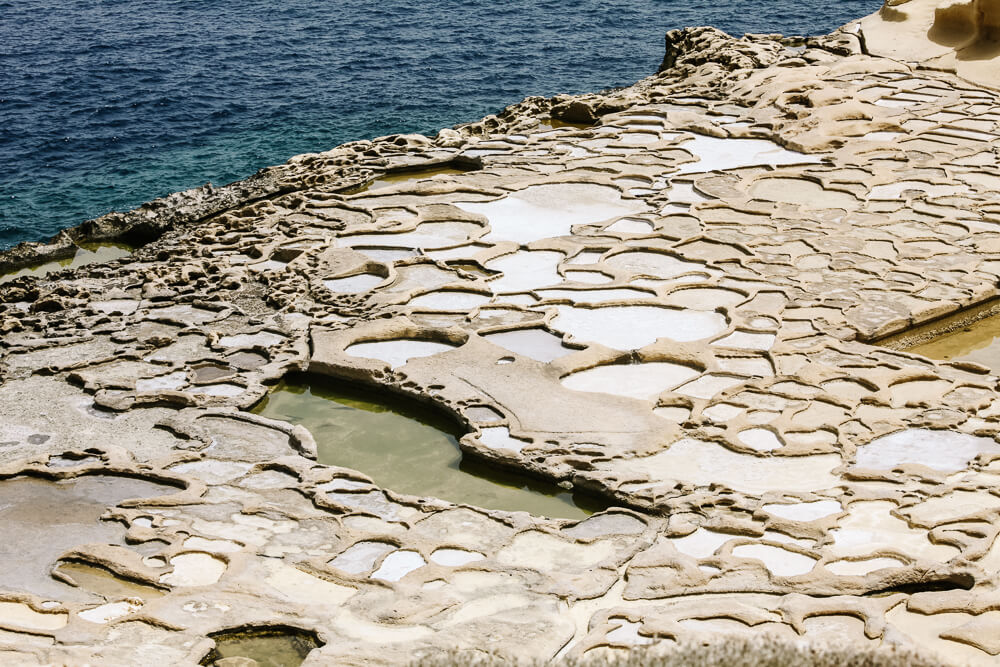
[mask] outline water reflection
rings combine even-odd
[[[451,163],[430,168],[389,172],[368,182],[344,191],[344,194],[355,195],[381,189],[396,185],[428,179],[438,175],[460,175],[466,173],[472,169],[463,169],[454,167]]]
[[[1000,373],[1000,315],[995,315],[972,323],[967,326],[922,344],[907,348],[907,351],[938,360],[976,362],[989,368],[995,373]]]
[[[0,284],[8,282],[23,276],[30,275],[41,277],[56,271],[69,268],[75,268],[91,264],[106,262],[130,255],[135,250],[132,246],[121,243],[88,243],[79,245],[74,256],[42,263],[0,275]]]
[[[215,648],[201,661],[201,665],[214,665],[227,658],[246,658],[263,667],[299,667],[312,650],[322,645],[314,633],[290,627],[271,627],[224,631],[211,634],[216,643]],[[234,664],[244,664],[242,661]]]

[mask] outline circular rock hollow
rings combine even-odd
[[[389,364],[392,369],[405,365],[410,359],[430,356],[453,349],[458,346],[452,344],[420,339],[397,339],[356,343],[347,347],[345,351],[348,355],[352,356],[379,360]]]
[[[214,648],[202,658],[198,664],[209,667],[228,659],[244,658],[255,662],[249,664],[294,667],[301,665],[313,650],[324,645],[316,632],[286,625],[271,625],[269,626],[247,626],[217,631],[208,636],[216,642]]]

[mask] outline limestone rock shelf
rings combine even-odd
[[[991,32],[987,2],[959,5],[910,0],[820,38],[730,37],[708,27],[672,32],[661,72],[618,92],[524,101],[481,121],[428,136],[391,136],[299,157],[233,186],[200,189],[82,225],[49,245],[24,246],[0,258],[3,271],[63,255],[74,244],[120,238],[136,247],[132,255],[58,274],[14,277],[0,287],[0,512],[14,516],[5,541],[32,540],[32,551],[0,550],[0,660],[11,663],[191,664],[250,650],[289,651],[309,664],[398,664],[451,649],[489,649],[512,659],[607,655],[638,645],[757,633],[867,648],[911,647],[953,664],[995,664],[999,658],[1000,396],[994,371],[971,362],[946,362],[870,344],[996,299],[1000,280],[1000,98],[961,63]],[[361,470],[321,464],[309,430],[249,411],[283,378],[296,371],[324,375],[423,400],[465,426],[464,456],[606,498],[611,508],[574,520],[482,508],[380,487]],[[959,65],[879,52],[895,14],[901,34],[924,31],[921,15],[946,24]],[[96,485],[104,490],[63,530],[52,507],[37,507],[44,523],[22,522],[44,498]],[[956,35],[967,28],[978,42],[960,47]]]

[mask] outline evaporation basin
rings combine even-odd
[[[500,469],[489,463],[463,458],[457,440],[463,435],[456,423],[431,407],[394,394],[317,376],[298,374],[289,376],[253,410],[258,415],[305,426],[316,439],[320,463],[355,469],[369,476],[382,486],[397,492],[421,496],[432,496],[453,502],[509,511],[524,511],[548,517],[578,519],[605,508],[606,504],[590,496],[568,492],[553,484]]]

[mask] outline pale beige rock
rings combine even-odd
[[[235,186],[188,193],[89,227],[107,234],[134,224],[160,231],[130,262],[80,268],[56,282],[23,277],[0,285],[0,489],[12,547],[0,559],[6,573],[0,610],[3,644],[56,663],[176,664],[203,660],[210,633],[229,628],[301,628],[327,642],[308,657],[317,664],[395,664],[452,647],[541,661],[734,631],[867,645],[899,643],[930,648],[956,663],[991,664],[1000,566],[996,367],[928,359],[905,348],[995,314],[1000,269],[994,144],[1000,132],[1000,99],[974,79],[994,61],[967,59],[991,37],[982,27],[966,44],[961,5],[909,0],[833,34],[799,43],[765,35],[733,39],[707,28],[671,33],[667,70],[621,91],[523,102],[494,117],[427,138],[411,135],[376,139],[300,157]],[[317,463],[323,444],[305,428],[247,411],[294,369],[418,398],[457,422],[463,456],[558,483],[553,504],[585,491],[626,507],[567,520],[402,495],[355,470]],[[9,518],[71,516],[17,493],[24,478],[46,488],[137,477],[158,491],[95,497],[81,529]],[[0,264],[69,250],[57,244],[0,255]],[[31,524],[54,536],[29,554],[20,548]],[[895,60],[863,52],[894,48]]]

